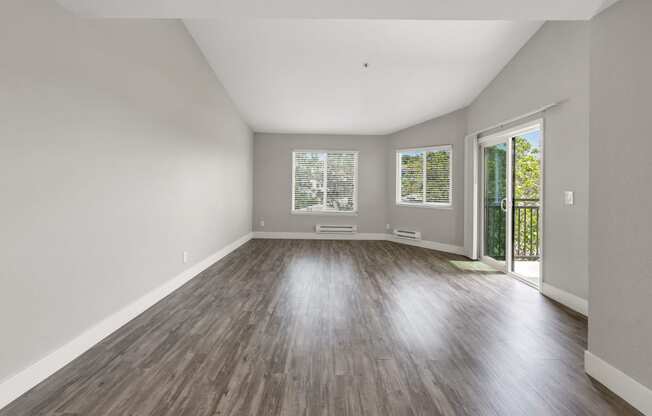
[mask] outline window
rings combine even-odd
[[[452,181],[451,177],[452,167],[452,145],[435,147],[399,150],[397,152],[397,170],[396,203],[400,205],[432,207],[450,207],[452,203]]]
[[[358,153],[353,151],[333,151],[308,150],[306,151],[293,151],[292,213],[346,213],[353,214],[357,212],[357,169]]]

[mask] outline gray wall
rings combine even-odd
[[[48,354],[102,319],[250,231],[252,199],[252,134],[241,119],[183,25],[179,21],[85,20],[71,17],[52,1],[10,0],[0,3],[0,184],[0,265],[0,329],[0,379],[4,379]],[[190,263],[182,264],[182,251],[189,251]]]
[[[254,210],[253,219],[255,231],[274,232],[314,232],[314,226],[319,223],[338,224],[356,224],[360,233],[384,233],[386,220],[386,168],[385,164],[386,146],[386,136],[312,135],[256,134],[254,141]],[[292,151],[296,149],[359,150],[358,191],[358,208],[359,212],[357,216],[326,215],[290,215],[291,198]],[[262,219],[266,222],[264,228],[259,224]]]
[[[549,22],[542,27],[471,105],[468,110],[468,132],[474,132],[538,109],[553,102],[564,101],[561,105],[547,111],[545,117],[544,174],[545,178],[544,211],[544,278],[546,283],[585,299],[588,298],[588,208],[589,86],[589,22]],[[565,190],[575,191],[575,205],[571,207],[563,205],[563,194]]]
[[[467,126],[466,109],[462,109],[447,115],[437,118],[390,135],[388,139],[387,162],[386,160],[388,221],[393,228],[402,227],[421,231],[424,240],[459,246],[464,246],[464,139]],[[450,144],[453,148],[453,203],[452,208],[423,208],[396,206],[396,149]]]
[[[340,224],[357,224],[361,233],[386,233],[386,224],[420,230],[426,240],[459,246],[463,245],[464,134],[466,127],[465,109],[387,136],[273,134],[255,134],[254,145],[254,212],[253,216],[254,230],[264,232],[314,232],[314,226],[319,223]],[[310,149],[359,150],[359,177],[358,192],[359,212],[358,216],[316,215],[294,215],[290,214],[291,198],[291,154],[294,149]],[[436,145],[453,144],[454,203],[452,209],[436,209],[401,207],[395,206],[395,150],[401,148]],[[259,224],[262,219],[265,223],[264,227]]]
[[[652,55],[650,45],[652,38],[652,3],[648,0],[623,0],[594,19],[592,29],[590,186],[591,196],[590,223],[590,291],[589,350],[596,355],[652,389],[652,256],[649,251],[652,246],[652,161],[652,137],[649,126],[652,91]]]

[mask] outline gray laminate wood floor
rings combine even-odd
[[[253,240],[216,264],[0,412],[0,416],[17,415],[523,415],[635,415],[622,401],[593,384],[583,371],[583,354],[587,341],[587,323],[525,285],[460,257],[387,242],[337,241]]]

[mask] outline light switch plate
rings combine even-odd
[[[564,194],[564,204],[570,206],[574,205],[574,192],[572,191],[565,191]]]

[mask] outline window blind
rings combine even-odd
[[[292,210],[298,212],[335,212],[352,213],[357,211],[357,165],[358,153],[351,151],[294,151],[293,156],[293,189]]]
[[[451,175],[451,158],[452,150],[451,146],[442,146],[429,148],[402,150],[397,152],[397,203],[402,204],[442,206],[451,205],[452,180]]]

